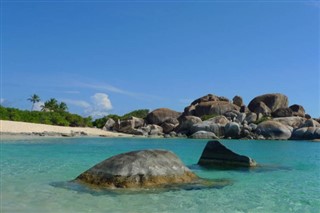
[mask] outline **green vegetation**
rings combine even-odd
[[[147,109],[142,109],[138,110],[135,110],[126,114],[122,116],[117,115],[115,114],[111,114],[102,118],[98,119],[97,119],[93,122],[93,126],[96,126],[98,128],[102,128],[105,124],[108,119],[111,118],[116,121],[119,120],[124,120],[128,119],[133,116],[134,117],[141,118],[145,119],[150,110]]]
[[[62,126],[81,127],[90,127],[95,126],[99,128],[103,127],[108,119],[111,118],[116,121],[119,120],[124,120],[128,119],[132,116],[145,119],[150,110],[146,109],[135,110],[122,116],[111,114],[105,117],[97,119],[93,122],[91,117],[81,117],[80,115],[74,114],[69,113],[67,104],[63,102],[59,102],[54,98],[47,100],[41,107],[43,111],[32,111],[35,103],[40,102],[40,98],[37,94],[33,94],[26,100],[32,101],[32,106],[31,111],[25,110],[21,110],[14,108],[7,108],[0,105],[0,120],[7,120],[16,121],[45,124]]]
[[[271,119],[271,117],[265,116],[262,117],[255,122],[255,124],[259,124],[263,122]]]
[[[56,112],[54,111],[49,112],[41,111],[35,111],[21,110],[13,108],[6,108],[2,106],[0,106],[0,119],[3,120],[20,121],[24,122],[37,123],[53,125],[79,127],[92,127],[92,118],[90,117],[84,118],[78,115],[63,111]]]
[[[67,103],[61,102],[59,103],[56,99],[52,98],[50,100],[46,101],[42,107],[42,111],[55,112],[66,112],[68,109],[67,105],[65,104]]]
[[[211,114],[209,115],[205,115],[201,117],[202,122],[203,121],[208,120],[217,116],[219,115],[217,114]]]

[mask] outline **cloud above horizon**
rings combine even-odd
[[[87,102],[82,100],[78,100],[64,99],[63,101],[67,103],[68,104],[76,106],[83,108],[88,108],[92,106]]]
[[[0,104],[3,104],[5,100],[4,98],[0,98]]]
[[[96,93],[92,96],[91,97],[91,103],[81,100],[74,100],[68,99],[62,100],[68,104],[73,105],[78,107],[83,108],[84,112],[85,115],[95,117],[93,118],[102,117],[108,115],[110,110],[113,108],[112,105],[111,100],[110,100],[108,95],[104,93]]]
[[[96,93],[96,94],[91,97],[91,98],[93,102],[92,108],[90,114],[93,117],[101,117],[107,115],[108,115],[108,111],[112,109],[112,105],[110,100],[107,94],[103,93]]]
[[[137,99],[142,100],[140,99],[147,100],[152,99],[159,100],[163,100],[163,98],[153,95],[139,93],[127,91],[119,88],[112,85],[103,83],[104,84],[98,83],[90,83],[78,82],[74,84],[76,85],[75,86],[86,88],[111,92],[127,96]]]

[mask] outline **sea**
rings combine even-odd
[[[162,212],[173,213],[178,212],[207,213],[249,212],[260,213],[283,213],[294,212],[305,213],[309,212],[320,213],[320,143],[307,141],[233,140],[219,140],[223,145],[237,153],[251,157],[262,166],[256,169],[240,169],[203,168],[196,165],[208,140],[178,139],[122,138],[38,138],[34,139],[1,140],[1,195],[0,212],[14,213],[41,212],[46,213],[91,212],[95,213],[104,212],[110,213],[114,212],[147,213]],[[172,151],[193,171],[201,178],[213,180],[228,180],[230,184],[223,187],[167,189],[165,190],[101,190],[80,186],[70,181],[81,173],[103,160],[120,153],[143,149],[163,149]]]

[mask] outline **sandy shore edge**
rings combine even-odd
[[[133,135],[120,133],[115,132],[105,131],[101,129],[85,127],[70,127],[56,126],[43,124],[39,124],[23,122],[0,120],[0,131],[1,139],[15,139],[27,137],[38,137],[42,136],[49,137],[65,137],[80,136],[103,137],[133,137]]]

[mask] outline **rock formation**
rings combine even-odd
[[[291,131],[289,127],[279,122],[273,121],[266,121],[261,123],[260,123],[257,128],[256,131],[258,134],[263,136],[268,139],[279,140],[286,140],[290,138],[291,136]]]
[[[213,132],[203,131],[198,131],[194,133],[190,136],[190,138],[195,139],[218,139],[218,138]]]
[[[167,108],[160,108],[153,111],[148,114],[146,119],[149,124],[153,124],[160,125],[169,119],[177,119],[180,115],[181,113],[175,111]]]
[[[249,104],[248,107],[251,110],[249,111],[255,112],[256,108],[260,105],[258,104],[262,102],[273,112],[280,108],[287,108],[288,106],[288,100],[287,96],[284,95],[279,93],[274,93],[276,94],[267,94],[255,97]]]
[[[206,145],[200,158],[198,164],[202,166],[207,166],[222,167],[253,167],[257,165],[257,164],[254,160],[249,157],[237,154],[227,148],[218,141],[209,141]]]
[[[104,129],[117,131],[125,133],[154,137],[179,137],[202,138],[211,138],[256,139],[277,139],[281,140],[292,139],[292,133],[301,128],[308,127],[320,127],[319,122],[306,113],[302,106],[295,104],[288,107],[288,97],[282,94],[277,93],[258,96],[251,100],[247,108],[240,96],[234,96],[232,104],[227,98],[210,94],[199,98],[193,101],[189,106],[185,107],[184,112],[180,113],[167,108],[159,108],[149,113],[145,119],[131,117],[133,118],[117,122],[113,125],[111,120],[108,120]],[[320,139],[317,134],[302,134],[300,129],[294,136],[295,139],[307,139],[309,138]]]
[[[292,105],[289,107],[292,111],[294,116],[305,117],[305,111],[303,107],[303,106],[295,104],[293,105]]]
[[[230,103],[230,102],[227,98],[223,97],[219,97],[212,94],[209,94],[200,98],[199,98],[192,102],[190,106],[186,107],[183,114],[186,115],[191,115],[199,117],[201,117],[205,115],[222,115],[226,112],[231,110],[235,110],[239,111],[240,107],[234,104]]]
[[[197,176],[187,168],[175,154],[169,151],[163,150],[143,150],[141,151],[136,151],[120,154],[107,159],[101,162],[79,175],[75,180],[77,182],[84,183],[95,187],[108,188],[133,188],[156,187],[169,184],[190,183],[199,179]]]

